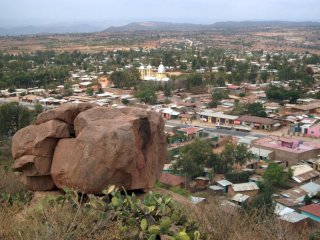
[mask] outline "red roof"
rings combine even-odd
[[[305,206],[299,209],[302,210],[300,211],[306,212],[315,216],[320,217],[320,205],[316,204],[312,204]]]
[[[159,180],[161,183],[171,186],[177,186],[183,183],[184,183],[185,180],[182,177],[167,173],[162,173]]]
[[[188,135],[197,133],[198,131],[202,130],[202,128],[194,127],[189,127],[185,128],[178,129],[180,130],[178,131],[182,131],[188,134]]]
[[[240,86],[232,85],[228,85],[227,88],[237,90],[235,89],[240,89]]]

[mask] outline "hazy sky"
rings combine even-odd
[[[280,20],[303,21],[320,21],[320,0],[0,0],[0,25],[18,25],[37,24],[76,22],[94,22],[107,25],[117,25],[135,21],[147,21],[151,20],[160,21],[182,22],[197,23],[213,23],[217,21],[225,21],[232,20],[236,21],[247,20]]]

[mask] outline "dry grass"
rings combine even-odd
[[[265,216],[263,212],[244,213],[233,215],[228,214],[221,210],[220,207],[219,200],[213,198],[208,200],[207,204],[197,207],[197,210],[192,212],[191,214],[199,224],[200,232],[205,233],[208,240],[220,240],[224,239],[233,240],[245,239],[250,240],[276,240],[281,239],[283,240],[308,239],[309,231],[308,229],[300,230],[295,230],[286,225],[275,217],[269,216]]]

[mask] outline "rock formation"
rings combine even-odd
[[[84,103],[67,105],[39,114],[35,124],[22,129],[15,134],[12,141],[12,153],[15,160],[14,169],[22,173],[22,181],[29,190],[50,190],[56,187],[61,188],[66,187],[71,188],[87,193],[100,193],[109,185],[115,185],[119,187],[124,187],[128,190],[147,189],[152,187],[156,179],[158,179],[162,170],[166,154],[166,144],[164,132],[164,121],[158,113],[138,108],[129,108],[113,109]]]

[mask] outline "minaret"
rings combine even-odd
[[[149,62],[149,66],[148,64],[146,74],[149,78],[151,75],[151,71],[152,67]]]
[[[140,77],[143,81],[145,78],[146,72],[144,67],[142,63],[141,66],[139,68]]]

